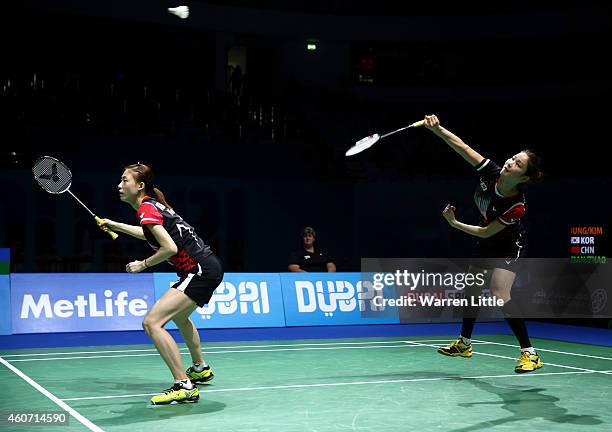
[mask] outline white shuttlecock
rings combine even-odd
[[[189,7],[185,6],[180,6],[172,8],[168,8],[168,12],[177,16],[182,19],[184,19],[188,18],[189,14]]]

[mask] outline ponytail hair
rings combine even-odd
[[[172,208],[167,202],[165,199],[165,195],[163,193],[159,188],[155,187],[153,187],[153,191],[156,197],[156,200],[162,203],[167,208],[172,210]]]
[[[152,169],[146,165],[139,162],[138,163],[127,166],[123,168],[132,172],[136,182],[141,182],[145,184],[145,193],[149,196],[154,197],[159,202],[169,209],[173,208],[168,204],[162,191],[154,185],[153,177],[154,178]]]

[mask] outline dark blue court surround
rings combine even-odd
[[[409,324],[342,326],[263,328],[221,329],[200,330],[203,343],[214,342],[259,340],[286,340],[371,337],[438,336],[458,335],[459,323],[441,323],[439,324]],[[152,344],[144,331],[116,331],[114,332],[94,332],[29,334],[0,336],[0,349],[39,348],[147,344]],[[606,346],[612,346],[612,329],[595,328],[535,322],[529,322],[528,326],[531,337]],[[480,334],[511,334],[506,322],[484,322],[476,324],[475,339]],[[178,330],[169,330],[178,341],[182,341]]]

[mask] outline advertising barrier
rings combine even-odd
[[[398,260],[374,259],[364,262],[364,273],[227,273],[208,304],[195,310],[190,317],[197,328],[243,328],[390,324],[460,321],[466,310],[478,309],[479,320],[498,320],[503,318],[503,298],[497,298],[489,288],[490,275],[487,270],[466,272],[467,264],[456,260],[422,259]],[[172,273],[118,274],[46,274],[0,275],[0,334],[133,330],[140,330],[143,318],[153,305],[179,278]],[[612,316],[611,267],[604,265],[577,265],[566,260],[550,259],[529,260],[524,259],[513,288],[513,302],[525,318],[599,318]],[[176,329],[175,323],[169,321],[165,328]]]
[[[216,289],[210,302],[203,307],[196,309],[190,318],[197,328],[234,328],[257,327],[285,327],[285,320],[280,279],[278,273],[226,273],[222,283]],[[156,273],[154,277],[156,299],[160,298],[178,279],[177,274],[167,273]],[[176,329],[176,325],[171,321],[164,328],[171,329]]]
[[[154,303],[153,274],[130,275],[126,274],[62,274],[12,274],[10,278],[12,329],[12,334],[32,333],[125,330],[142,329],[141,323],[144,316]]]
[[[390,294],[394,295],[394,290],[390,293],[383,291],[375,291],[371,283],[367,281],[363,282],[361,273],[282,273],[280,276],[283,289],[283,296],[285,308],[286,326],[352,325],[359,324],[389,324],[400,323],[397,309],[376,306],[374,298]]]
[[[0,335],[8,335],[12,334],[11,323],[11,313],[10,290],[10,279],[9,275],[0,275]]]

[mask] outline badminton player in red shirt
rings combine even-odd
[[[526,244],[526,233],[520,220],[526,214],[526,203],[523,189],[528,183],[542,179],[542,173],[539,167],[539,159],[531,150],[524,150],[507,159],[501,167],[491,160],[484,157],[465,143],[458,137],[441,126],[439,120],[435,115],[425,116],[425,126],[441,138],[456,152],[475,168],[480,180],[473,197],[480,214],[480,225],[469,225],[456,220],[454,205],[448,204],[442,214],[452,227],[478,238],[476,248],[474,269],[491,269],[490,287],[491,295],[504,301],[503,311],[506,320],[520,344],[521,353],[514,371],[520,373],[530,372],[542,367],[541,359],[532,346],[530,341],[525,323],[516,304],[512,299],[511,292],[519,259],[524,256]],[[471,337],[477,314],[477,307],[470,307],[465,310],[460,337],[449,345],[438,349],[438,353],[450,356],[472,357]]]
[[[151,403],[155,405],[182,402],[195,402],[200,398],[196,383],[210,381],[214,376],[210,367],[205,363],[201,351],[199,334],[189,317],[194,310],[207,304],[223,278],[223,271],[220,262],[191,226],[176,213],[165,200],[163,193],[154,187],[152,170],[148,166],[139,163],[125,167],[118,185],[119,198],[136,210],[139,226],[131,225],[104,219],[100,225],[103,230],[110,229],[128,234],[148,243],[155,252],[144,260],[131,262],[125,267],[128,273],[137,273],[166,261],[174,266],[180,279],[156,302],[144,318],[143,327],[169,368],[175,379],[173,386],[151,399]],[[185,373],[178,346],[172,337],[163,327],[170,319],[175,322],[189,349],[193,362]]]

